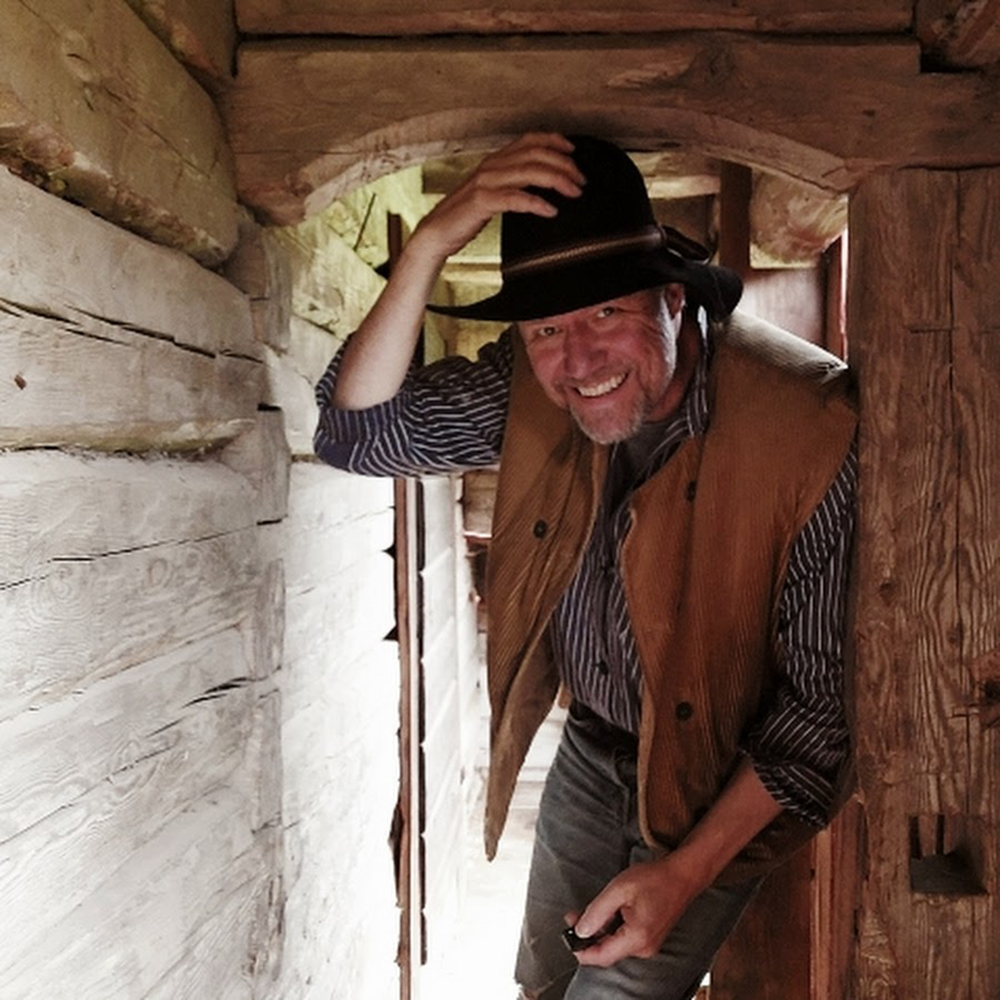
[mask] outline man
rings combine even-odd
[[[828,820],[848,746],[842,694],[843,597],[853,516],[855,420],[844,367],[832,357],[773,329],[730,317],[743,289],[735,273],[705,263],[702,248],[655,222],[640,174],[622,150],[594,138],[528,135],[492,155],[417,227],[378,303],[321,380],[317,453],[337,466],[379,475],[501,464],[488,575],[491,760],[486,817],[487,853],[494,853],[523,755],[561,685],[572,698],[568,722],[542,798],[516,977],[526,998],[691,997],[763,874]],[[516,323],[473,362],[455,358],[407,373],[427,299],[445,258],[463,245],[500,211],[503,287],[484,302],[439,311]],[[573,925],[569,951],[563,922]]]

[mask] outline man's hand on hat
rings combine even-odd
[[[585,180],[571,157],[573,146],[565,137],[555,133],[529,133],[484,158],[459,187],[445,198],[422,221],[410,241],[422,244],[422,250],[441,260],[458,251],[479,233],[494,215],[504,212],[523,212],[551,218],[557,210],[542,197],[525,189],[531,187],[553,189],[568,197],[579,196]]]

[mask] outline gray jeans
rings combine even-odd
[[[708,889],[689,907],[656,956],[648,959],[628,958],[608,969],[580,966],[562,940],[565,912],[580,911],[625,867],[655,856],[640,836],[637,812],[635,739],[609,726],[582,708],[572,707],[542,797],[531,866],[527,902],[515,973],[524,997],[549,1000],[684,1000],[695,995],[718,948],[735,925],[761,880]]]

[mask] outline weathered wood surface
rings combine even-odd
[[[20,976],[39,975],[38,965],[69,982],[67,960],[74,954],[81,981],[89,982],[95,968],[83,975],[81,949],[93,950],[94,921],[116,923],[174,892],[169,874],[187,875],[185,857],[171,826],[203,798],[228,785],[243,811],[252,809],[258,775],[244,768],[244,747],[253,716],[254,691],[242,632],[232,627],[87,687],[70,697],[0,724],[0,738],[4,745],[4,894],[11,904],[5,911],[4,992],[13,997]],[[118,988],[155,974],[155,968],[123,970],[114,966],[128,959],[126,943],[110,935],[107,975],[123,975]],[[190,932],[200,922],[199,907],[187,913],[166,908],[163,917],[144,926]],[[206,892],[236,891],[241,882],[231,884],[210,869],[203,872]],[[125,871],[146,879],[142,891],[126,885]],[[242,833],[248,838],[253,826],[246,820]],[[73,936],[82,938],[79,947],[69,947]]]
[[[268,234],[285,253],[291,271],[292,309],[294,314],[342,338],[355,330],[378,296],[385,282],[326,222],[322,214],[297,227],[274,230]]]
[[[219,116],[211,99],[123,0],[95,4],[80,0],[49,0],[43,8],[22,0],[1,0],[0,13],[6,38],[17,41],[6,46],[0,90],[0,160],[116,223],[185,252],[208,264],[226,258],[236,242],[238,213],[233,185],[232,162]]]
[[[143,20],[191,71],[195,77],[211,90],[216,92],[231,84],[237,39],[233,0],[128,0],[129,4]]]
[[[278,351],[286,351],[289,346],[290,331],[289,327],[292,309],[291,269],[287,254],[270,232],[246,219],[240,225],[240,238],[236,248],[225,264],[222,272],[228,280],[248,296],[255,336],[258,341]]]
[[[77,446],[111,451],[198,450],[209,444],[230,439],[254,425],[263,372],[261,364],[240,357],[209,355],[179,348],[168,341],[82,315],[67,321],[31,313],[0,303],[0,369],[6,376],[0,384],[0,447]]]
[[[858,995],[940,999],[1000,994],[998,879],[1000,729],[996,725],[1000,581],[1000,461],[995,432],[1000,416],[1000,358],[995,277],[1000,261],[1000,174],[986,170],[957,173],[909,171],[866,182],[851,204],[851,348],[862,390],[860,529],[855,617],[858,766],[867,833],[856,961]],[[959,884],[953,893],[932,892],[915,875],[922,860],[953,851],[982,896]]]
[[[289,343],[286,351],[280,352],[265,348],[265,384],[263,402],[282,409],[286,437],[293,455],[312,458],[314,454],[312,442],[318,419],[318,409],[315,397],[315,386],[344,339],[297,316],[292,316],[289,325]]]
[[[229,439],[253,425],[263,380],[246,297],[226,281],[180,253],[151,244],[0,170],[0,213],[6,238],[0,257],[0,446],[65,445],[132,451],[203,448],[207,443]]]
[[[3,483],[3,494],[13,499],[6,505],[1,530],[15,539],[12,551],[24,553],[25,565],[10,565],[0,601],[0,634],[4,635],[4,670],[0,678],[0,720],[50,703],[157,655],[245,621],[256,606],[260,569],[253,529],[240,527],[240,516],[253,517],[253,504],[221,504],[231,523],[225,531],[205,530],[216,515],[196,511],[181,538],[145,536],[146,520],[176,496],[180,511],[190,510],[200,502],[219,506],[219,495],[211,490],[226,478],[218,469],[200,479],[196,471],[163,469],[163,477],[152,472],[123,474],[103,463],[90,472],[33,482],[31,464],[17,466],[20,456],[3,456],[2,467],[19,477]],[[51,538],[28,545],[20,535],[33,530],[51,533]],[[231,497],[247,496],[246,486],[235,476]],[[72,506],[62,506],[68,491],[74,487]],[[119,478],[97,483],[103,472]],[[190,484],[194,498],[179,496]],[[165,495],[161,502],[151,495],[158,489]],[[116,547],[101,551],[105,538]],[[94,546],[83,550],[92,531]],[[147,497],[151,513],[140,510]]]
[[[398,994],[395,962],[398,928],[392,854],[387,844],[398,790],[399,662],[397,645],[382,640],[394,625],[393,564],[386,551],[393,543],[392,482],[352,476],[315,464],[296,463],[292,466],[288,518],[265,529],[264,550],[281,553],[287,579],[286,629],[280,682],[282,698],[283,824],[285,829],[286,945],[277,994],[290,1000],[307,1000],[316,995],[385,998]]]
[[[711,32],[686,35],[617,36],[604,42],[582,37],[443,41],[439,40],[252,43],[241,46],[237,82],[227,101],[227,119],[237,162],[238,184],[243,199],[276,222],[294,222],[323,208],[337,193],[424,158],[490,147],[531,126],[604,133],[631,148],[653,150],[679,144],[714,156],[758,165],[801,178],[833,192],[847,191],[873,170],[912,163],[947,165],[1000,162],[1000,129],[985,127],[1000,117],[1000,93],[977,75],[927,75],[920,72],[918,46],[905,42],[856,42],[845,39],[786,39]],[[818,74],[815,67],[833,62],[839,72]]]
[[[520,33],[552,31],[563,32],[677,31],[695,28],[797,33],[829,30],[839,32],[882,32],[907,30],[912,14],[911,3],[904,1],[855,0],[848,4],[824,4],[801,0],[755,0],[737,5],[725,0],[688,0],[665,5],[657,0],[632,0],[627,5],[606,3],[599,0],[514,0],[502,6],[492,3],[459,3],[454,0],[430,0],[411,6],[388,0],[345,0],[334,5],[324,0],[235,0],[241,30],[250,33],[300,34],[309,33],[332,34],[350,33],[371,35],[455,32]]]
[[[45,451],[0,453],[0,587],[10,587],[49,571],[55,563],[83,562],[101,554],[126,553],[144,545],[151,547],[205,538],[252,526],[252,488],[244,478],[214,462],[150,461],[137,458],[81,456]],[[218,503],[219,496],[228,498],[225,504]]]
[[[278,410],[259,410],[253,427],[221,449],[219,459],[223,464],[244,476],[253,486],[255,491],[254,518],[257,523],[280,521],[287,513],[291,454],[285,435],[283,414]]]
[[[990,67],[1000,61],[1000,4],[995,0],[915,0],[915,30],[923,45],[934,60],[948,67]]]
[[[178,252],[156,246],[98,218],[81,207],[65,202],[0,169],[0,227],[5,235],[0,251],[0,298],[30,311],[70,319],[82,314],[163,338],[208,354],[224,353],[252,357],[257,353],[246,297],[227,281]]]

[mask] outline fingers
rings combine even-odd
[[[560,135],[545,133],[530,133],[485,158],[470,178],[470,183],[497,189],[521,189],[529,186],[555,190],[568,197],[578,197],[586,180],[572,158],[573,144]]]
[[[573,145],[561,135],[550,133],[529,133],[484,158],[470,176],[426,217],[419,228],[421,241],[441,258],[458,250],[476,235],[495,215],[505,212],[528,213],[551,219],[558,211],[537,189],[556,191],[567,197],[578,197],[586,181],[571,157]]]

